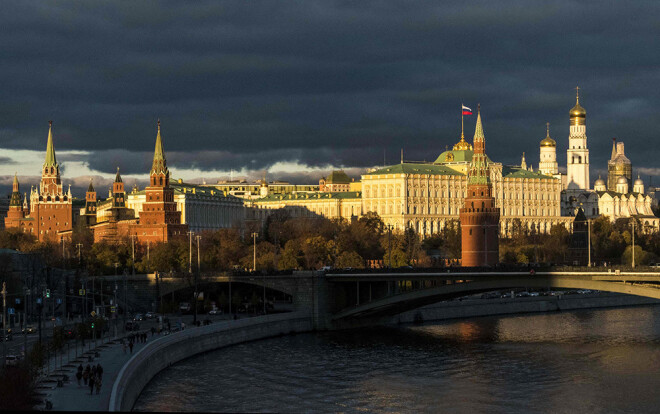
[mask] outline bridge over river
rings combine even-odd
[[[404,312],[441,301],[482,292],[520,288],[549,289],[587,289],[627,294],[660,299],[660,272],[654,270],[642,271],[597,270],[565,271],[467,271],[463,268],[425,271],[354,271],[327,273],[314,271],[295,271],[288,274],[264,274],[234,275],[223,273],[210,273],[201,275],[198,279],[199,290],[204,291],[215,285],[243,284],[264,287],[270,290],[284,293],[292,297],[295,310],[311,312],[316,328],[327,329],[374,322]],[[194,278],[187,276],[159,276],[149,274],[130,276],[103,276],[104,282],[127,283],[128,302],[132,307],[143,310],[150,310],[159,298],[175,292],[193,292]]]

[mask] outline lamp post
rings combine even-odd
[[[193,325],[196,325],[197,319],[197,307],[198,303],[197,303],[199,295],[198,290],[198,276],[200,272],[200,242],[201,236],[196,234],[197,250],[197,271],[195,275],[194,299],[194,316]]]
[[[591,267],[592,263],[591,258],[591,219],[589,219],[587,220],[588,224],[588,267]]]
[[[131,237],[132,245],[132,275],[135,275],[135,242],[134,244],[135,238],[137,235],[135,234],[131,234],[130,237]]]
[[[635,219],[636,218],[632,217],[632,267],[634,270],[635,266]]]
[[[192,235],[195,233],[192,231],[188,231],[187,233],[189,236],[189,262],[188,273],[191,274],[192,272]]]
[[[79,269],[81,266],[81,247],[84,245],[81,243],[77,243],[76,245],[78,248],[78,253],[79,265]]]
[[[393,226],[390,224],[387,225],[388,233],[388,268],[390,269],[392,268],[391,259],[391,235]]]
[[[256,238],[258,237],[258,233],[254,232],[252,233],[253,243],[253,271],[256,271]]]
[[[3,344],[3,359],[2,366],[4,367],[6,363],[6,340],[7,342],[6,333],[6,292],[7,294],[6,287],[6,282],[2,282],[2,292],[1,292],[3,299],[3,336],[2,340]]]

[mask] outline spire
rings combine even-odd
[[[480,105],[478,105],[478,112],[477,121],[475,129],[474,142],[474,150],[468,174],[468,185],[474,184],[477,185],[490,185],[490,175],[487,157],[485,153],[485,138],[480,113]]]
[[[22,206],[21,205],[21,200],[20,196],[19,185],[16,173],[13,182],[13,187],[9,206],[18,207]]]
[[[579,86],[576,86],[576,105],[579,105]]]
[[[522,155],[521,165],[521,169],[527,170],[527,166],[525,158],[525,152],[523,152]]]
[[[44,167],[56,167],[57,163],[53,144],[52,131],[52,124],[53,122],[52,119],[49,123],[49,130],[47,144],[47,150],[44,165]]]
[[[114,182],[117,183],[121,183],[122,181],[119,171],[119,167],[117,167],[117,170],[115,180]],[[90,181],[90,185],[91,187],[91,183]]]
[[[485,153],[485,138],[481,119],[480,112],[480,104],[478,104],[478,113],[475,130],[474,138],[473,140],[475,153],[479,152],[480,153]],[[476,145],[479,143],[481,145]]]
[[[160,120],[158,120],[157,125],[157,134],[155,147],[153,161],[152,165],[151,174],[163,173],[167,175],[169,173],[167,169],[160,130]]]
[[[616,137],[612,138],[613,142],[613,144],[611,156],[611,160],[613,160],[615,159],[617,154],[616,147]]]
[[[93,185],[93,181],[91,178],[90,181],[87,191],[89,193],[95,192],[95,190]]]

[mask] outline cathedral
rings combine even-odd
[[[660,230],[660,219],[655,216],[652,209],[653,198],[645,193],[644,182],[638,177],[633,183],[632,178],[632,162],[625,156],[624,142],[617,142],[614,138],[611,156],[607,166],[608,174],[606,181],[599,177],[591,189],[589,178],[589,152],[587,147],[586,124],[586,110],[579,104],[579,93],[576,97],[576,104],[569,112],[570,122],[569,145],[567,151],[567,175],[556,174],[556,170],[546,167],[543,172],[549,175],[561,177],[563,186],[561,195],[563,216],[574,216],[581,209],[588,220],[602,215],[608,216],[612,222],[618,219],[635,217],[640,221],[644,232],[654,232]],[[540,157],[542,164],[545,159],[556,158],[556,151],[553,155],[549,149],[553,149],[557,147],[550,145],[546,138],[540,144]]]

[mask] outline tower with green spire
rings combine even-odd
[[[181,212],[177,210],[177,204],[174,199],[174,190],[169,185],[170,174],[167,166],[159,120],[157,124],[157,132],[156,141],[150,176],[150,182],[145,191],[145,199],[137,227],[132,230],[140,242],[166,242],[173,237],[184,237],[189,227],[181,222]]]
[[[48,239],[59,242],[62,236],[58,233],[72,230],[72,202],[70,192],[64,192],[61,180],[59,164],[56,159],[53,136],[53,122],[49,120],[49,128],[45,160],[42,169],[42,176],[38,190],[32,192],[30,198],[30,211],[29,216],[33,221],[31,231],[42,241]]]
[[[5,218],[5,228],[20,227],[20,220],[25,217],[25,212],[22,205],[18,179],[16,173],[13,180],[12,192],[9,207],[7,214]]]
[[[473,145],[474,151],[468,174],[468,182],[464,206],[459,212],[462,236],[462,266],[472,267],[477,266],[491,266],[497,264],[499,260],[499,228],[500,210],[496,205],[492,190],[490,175],[489,161],[485,153],[485,140],[479,106]]]

